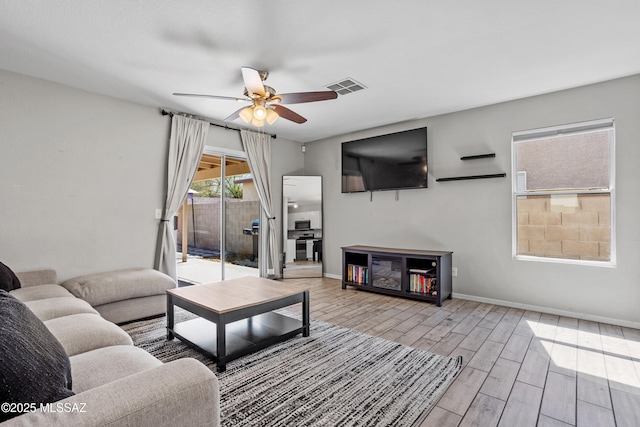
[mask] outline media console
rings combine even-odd
[[[452,252],[446,251],[437,251],[402,249],[355,245],[342,248],[342,290],[349,286],[360,289],[384,294],[434,302],[440,307],[444,298],[452,298]]]

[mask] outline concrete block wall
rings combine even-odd
[[[251,254],[253,250],[253,237],[249,235],[243,235],[243,228],[250,228],[254,219],[259,219],[260,213],[260,202],[256,200],[249,201],[245,200],[237,200],[233,199],[228,201],[226,213],[226,231],[227,251],[232,253]]]
[[[517,249],[519,255],[528,255],[545,257],[603,261],[610,261],[611,240],[610,196],[606,194],[583,194],[575,196],[529,196],[517,198],[518,234]]]
[[[193,206],[195,210],[195,246],[194,241],[192,205],[190,201],[187,208],[188,230],[188,245],[207,249],[220,250],[220,199],[195,198]],[[232,199],[228,201],[226,212],[226,232],[227,252],[241,254],[251,254],[253,250],[253,237],[243,234],[243,228],[250,228],[253,220],[259,218],[260,202],[255,200],[244,200]],[[178,214],[178,242],[182,242],[182,208]]]

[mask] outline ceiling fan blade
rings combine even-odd
[[[299,124],[305,123],[308,120],[291,110],[287,108],[280,105],[271,105],[271,108],[281,117]]]
[[[316,92],[307,92],[291,93],[279,94],[275,95],[273,100],[277,102],[278,98],[280,104],[291,104],[312,102],[336,99],[338,95],[335,91],[318,91]]]
[[[241,69],[245,86],[249,95],[256,94],[264,97],[266,94],[259,71],[249,67],[241,67]]]
[[[244,98],[230,97],[224,96],[210,95],[202,94],[180,93],[173,93],[174,96],[196,97],[203,98],[221,99],[226,100],[240,101],[240,102],[244,101],[248,101],[248,100]]]
[[[234,112],[223,120],[225,122],[229,122],[234,120],[240,117],[239,112],[248,107],[244,106]]]

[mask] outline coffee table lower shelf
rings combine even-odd
[[[230,361],[291,338],[299,334],[304,334],[305,329],[300,320],[272,312],[268,312],[248,318],[239,320],[226,325],[226,353],[221,361],[217,354],[217,327],[215,323],[202,318],[197,318],[187,321],[176,323],[173,328],[167,331],[182,341],[211,358],[224,367]]]

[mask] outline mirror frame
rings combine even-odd
[[[324,273],[324,263],[322,255],[324,243],[324,223],[323,200],[323,177],[320,175],[282,175],[282,237],[282,258],[280,276],[284,279],[310,277],[323,277]],[[319,229],[311,225],[311,230],[297,230],[289,228],[289,202],[290,198],[287,192],[287,186],[286,181],[293,179],[300,180],[306,178],[314,178],[319,180],[319,209],[318,213],[319,217]],[[299,240],[295,238],[304,234],[314,234],[314,240],[320,240],[320,247],[318,253],[319,262],[318,269],[306,267],[304,270],[309,272],[308,276],[303,273],[298,275],[286,277],[287,268],[286,265],[291,262],[293,254],[288,250],[289,240]],[[311,213],[309,218],[316,215]],[[313,218],[308,221],[314,222]],[[317,238],[318,233],[321,236]]]

